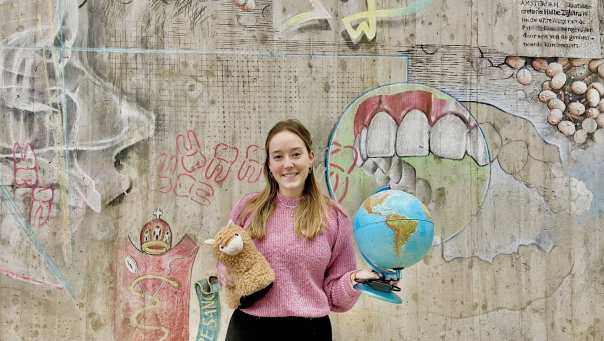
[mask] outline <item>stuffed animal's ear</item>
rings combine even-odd
[[[203,242],[208,245],[213,245],[215,243],[215,239],[208,239]]]

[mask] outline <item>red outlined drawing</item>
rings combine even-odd
[[[189,129],[184,133],[178,134],[175,139],[175,152],[160,151],[156,164],[157,183],[153,185],[152,190],[162,193],[171,193],[180,198],[186,198],[202,206],[209,206],[214,198],[216,185],[221,188],[233,173],[236,180],[250,184],[257,182],[262,174],[263,150],[260,146],[253,144],[246,147],[245,158],[240,158],[240,152],[238,147],[223,143],[219,143],[213,146],[213,155],[210,160],[204,152],[202,140],[193,130]]]
[[[241,164],[237,175],[237,179],[242,182],[253,183],[257,182],[262,174],[263,168],[262,160],[263,156],[262,154],[263,150],[260,146],[256,145],[249,145],[246,150],[246,156]]]
[[[115,264],[116,272],[114,322],[114,340],[148,340],[185,341],[189,340],[189,308],[192,269],[198,249],[198,244],[185,234],[182,239],[172,248],[162,255],[149,255],[136,248],[130,240],[119,248]]]
[[[332,144],[332,148],[330,152],[333,161],[333,156],[346,150],[350,150],[352,157],[351,164],[343,166],[330,161],[330,168],[331,170],[329,174],[332,190],[336,197],[336,199],[340,204],[345,199],[348,193],[350,184],[350,175],[356,167],[356,163],[358,156],[356,149],[351,145],[342,146],[339,142],[334,141]]]
[[[198,180],[193,176],[186,173],[182,173],[177,176],[174,188],[175,196],[181,197],[185,197],[203,206],[209,206],[214,196],[214,190],[212,186],[200,180]]]
[[[203,152],[202,146],[196,133],[192,130],[187,130],[186,137],[182,134],[178,134],[176,138],[176,146],[177,154],[179,158],[183,169],[189,173],[194,173],[197,169],[201,169],[206,165],[207,159]]]
[[[38,182],[38,175],[39,169],[36,161],[36,157],[31,145],[30,143],[23,144],[15,143],[13,146],[13,171],[15,188],[33,188],[37,186]]]
[[[178,160],[176,156],[163,152],[160,155],[157,168],[158,173],[159,185],[158,191],[162,193],[168,193],[172,191],[174,187],[173,180],[178,164]]]
[[[237,147],[221,143],[218,143],[214,149],[214,158],[211,160],[206,169],[205,174],[206,179],[213,179],[220,187],[224,183],[230,172],[232,166],[236,161],[239,154],[239,151]]]
[[[51,215],[52,208],[54,196],[54,188],[49,188],[38,187],[32,189],[31,203],[30,216],[30,223],[34,226],[40,227],[48,223]]]

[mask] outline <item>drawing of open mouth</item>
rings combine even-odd
[[[337,165],[354,163],[356,169],[349,174],[353,177],[361,177],[355,183],[362,184],[350,189],[351,193],[342,200],[358,207],[357,202],[371,193],[374,189],[385,185],[414,194],[430,208],[435,217],[438,239],[445,241],[454,235],[476,216],[487,190],[490,173],[490,156],[488,146],[480,127],[469,111],[453,98],[438,90],[426,86],[411,84],[394,84],[373,89],[353,101],[346,110],[331,136],[330,147],[335,143],[342,146],[352,144],[351,153],[328,153],[327,174],[332,174]],[[333,181],[328,180],[328,187],[333,195]],[[361,178],[368,176],[374,180],[369,184]]]
[[[159,255],[164,253],[168,251],[170,247],[171,246],[167,243],[163,241],[159,240],[155,240],[153,241],[149,241],[145,242],[142,246],[143,251],[144,251],[149,254],[154,255]]]

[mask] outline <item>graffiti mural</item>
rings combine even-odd
[[[172,155],[167,152],[160,152],[157,168],[158,191],[162,193],[172,193],[180,198],[186,198],[201,206],[209,206],[214,198],[215,188],[221,188],[226,180],[235,180],[250,184],[256,183],[260,178],[262,170],[263,149],[256,145],[249,145],[246,149],[245,154],[240,155],[239,148],[222,143],[215,144],[209,158],[205,154],[205,150],[196,132],[189,129],[185,134],[178,134],[176,138],[176,154]]]
[[[140,231],[140,249],[134,246],[133,240],[129,240],[119,252],[117,266],[117,285],[115,323],[115,338],[122,340],[143,340],[150,339],[178,341],[188,341],[189,329],[189,302],[191,283],[191,271],[199,246],[187,235],[172,246],[172,231],[170,226],[161,216],[163,212],[157,208],[154,212],[155,218],[146,223]]]
[[[356,163],[356,171],[349,167],[347,172],[354,183],[366,183],[363,187],[357,185],[347,200],[356,200],[385,185],[415,194],[435,213],[435,225],[440,231],[437,235],[444,241],[450,239],[477,215],[488,189],[490,174],[490,158],[488,145],[477,121],[466,108],[449,96],[435,89],[413,84],[394,84],[369,91],[356,99],[346,110],[332,135],[333,148],[328,158],[327,172],[331,174],[343,164]],[[447,202],[446,194],[457,191],[467,192],[468,196],[465,202],[451,203]],[[337,191],[341,185],[338,174],[333,174],[328,182],[332,192]],[[350,146],[347,152],[339,152],[342,144]],[[339,201],[347,199],[346,195],[340,194]],[[367,176],[371,177],[373,181],[362,180]]]
[[[0,285],[5,303],[0,310],[2,340],[223,340],[231,311],[221,307],[213,257],[196,242],[213,236],[241,195],[262,189],[265,133],[276,121],[295,116],[310,129],[320,161],[315,170],[324,174],[325,191],[353,217],[360,203],[378,187],[386,185],[416,194],[431,210],[437,231],[432,250],[420,263],[402,272],[402,306],[383,305],[363,296],[351,312],[331,315],[334,340],[546,340],[600,340],[604,334],[602,247],[604,192],[600,174],[604,168],[604,62],[601,0],[508,1],[384,0],[106,0],[0,0]]]
[[[0,130],[0,160],[8,160],[12,165],[14,179],[9,188],[2,188],[2,201],[10,201],[11,217],[19,221],[15,226],[22,226],[16,238],[22,239],[19,243],[32,247],[46,263],[46,271],[23,272],[23,276],[38,282],[48,282],[43,274],[47,271],[60,282],[66,282],[65,270],[59,264],[71,263],[75,247],[74,240],[85,206],[99,213],[104,205],[129,189],[131,179],[115,170],[114,157],[119,151],[151,135],[153,131],[153,115],[133,101],[127,99],[111,84],[99,77],[89,65],[85,55],[71,51],[85,33],[80,31],[82,24],[77,0],[57,2],[50,13],[55,16],[42,24],[20,29],[3,37],[0,52],[0,118],[2,122]],[[31,229],[52,224],[62,225],[60,234],[68,237],[55,239],[39,236]],[[63,252],[51,254],[48,250],[58,248]],[[14,7],[15,3],[9,2],[1,5]],[[2,265],[9,269],[13,267],[10,263]],[[72,287],[67,282],[60,287]],[[11,232],[18,232],[13,226]],[[21,272],[15,268],[12,272]]]
[[[538,98],[549,110],[546,120],[550,124],[555,127],[563,134],[573,139],[575,143],[582,145],[589,141],[600,143],[604,142],[604,118],[601,114],[604,109],[604,102],[601,98],[604,93],[604,86],[601,82],[604,77],[604,67],[600,67],[604,61],[600,59],[570,58],[527,58],[512,56],[506,58],[506,64],[515,70],[515,77],[520,84],[529,85],[533,79],[533,72],[545,73],[547,80],[541,82],[542,91],[538,94]]]
[[[561,164],[556,148],[550,147],[546,155],[538,146],[542,142],[527,121],[508,122],[509,114],[490,106],[477,103],[460,103],[436,89],[407,83],[390,85],[371,90],[360,96],[348,106],[331,135],[331,146],[326,158],[327,183],[333,197],[351,206],[358,205],[357,200],[385,185],[415,194],[434,212],[437,231],[437,243],[450,241],[467,226],[475,224],[489,211],[483,208],[484,204],[499,206],[500,195],[492,194],[501,190],[498,180],[491,180],[493,172],[503,171],[527,187],[536,189],[551,211],[560,212],[584,213],[591,205],[593,195],[582,182],[560,172]],[[478,254],[485,259],[491,259],[498,251],[516,249],[521,243],[515,242],[510,245],[496,242],[489,247],[482,247]],[[523,233],[523,239],[537,241],[541,229],[528,228],[532,235]],[[573,200],[563,207],[559,199],[565,191],[573,191]],[[447,196],[457,197],[462,192],[465,200],[448,202]],[[532,137],[529,141],[517,140],[513,135],[520,131],[523,138]],[[354,187],[348,198],[348,182],[363,185]],[[342,165],[355,163],[356,167],[350,166],[344,173]],[[531,174],[536,169],[541,169],[543,173]],[[345,152],[342,143],[349,146]],[[494,161],[497,167],[492,169]]]

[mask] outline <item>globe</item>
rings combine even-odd
[[[356,213],[354,220],[354,234],[358,248],[365,261],[377,271],[388,269],[398,269],[407,268],[418,262],[428,252],[432,245],[434,234],[434,228],[430,212],[421,201],[414,196],[406,192],[398,190],[383,190],[373,194],[366,199]]]

